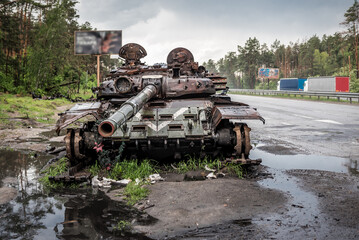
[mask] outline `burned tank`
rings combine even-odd
[[[249,153],[251,149],[250,138],[250,129],[244,121],[250,119],[264,120],[256,110],[244,103],[232,101],[226,93],[226,78],[214,74],[208,73],[204,67],[198,65],[190,51],[184,48],[173,49],[167,56],[167,64],[157,64],[150,66],[143,64],[140,60],[147,55],[146,50],[138,44],[132,43],[124,45],[118,53],[125,61],[122,67],[110,73],[96,90],[98,101],[89,103],[80,103],[61,114],[56,126],[57,133],[63,128],[68,127],[65,138],[67,155],[74,167],[96,157],[97,152],[104,150],[118,152],[121,148],[123,158],[147,158],[159,160],[181,160],[187,155],[218,157],[247,164],[258,164],[261,160],[249,160]],[[68,126],[81,118],[91,115],[93,120],[85,122],[81,128],[72,128]]]

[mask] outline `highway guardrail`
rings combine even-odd
[[[328,99],[337,99],[338,101],[343,100],[347,100],[351,103],[352,103],[353,99],[357,99],[359,103],[359,93],[355,93],[335,92],[318,92],[296,91],[285,91],[271,90],[249,89],[229,89],[229,93],[236,93],[234,92],[256,95],[263,95],[290,96],[302,96],[300,97],[309,96],[310,98],[314,97],[318,97],[318,101],[321,97],[325,97]]]

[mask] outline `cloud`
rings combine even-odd
[[[332,34],[343,29],[339,24],[344,20],[343,14],[353,4],[351,0],[338,1],[334,0],[305,0],[297,1],[275,0],[270,1],[264,0],[249,1],[239,0],[226,0],[222,1],[206,0],[191,1],[187,0],[179,1],[166,1],[162,0],[150,1],[135,0],[131,1],[103,0],[100,5],[96,0],[80,0],[79,9],[80,21],[88,21],[99,30],[123,30],[123,44],[133,42],[141,44],[147,51],[148,55],[144,60],[148,63],[165,62],[169,52],[176,47],[186,47],[193,53],[195,60],[201,63],[211,58],[217,60],[229,52],[237,50],[237,45],[244,45],[248,37],[255,37],[262,43],[266,43],[270,46],[276,38],[285,44],[307,39],[314,35]]]

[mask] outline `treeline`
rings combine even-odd
[[[69,94],[82,88],[87,89],[96,86],[96,58],[92,56],[74,56],[74,31],[79,30],[93,30],[89,22],[80,25],[77,20],[78,16],[75,6],[76,2],[69,0],[2,0],[0,4],[0,92],[21,93],[52,94],[56,93]],[[107,57],[105,55],[102,59],[102,65],[108,66],[115,63]]]
[[[344,33],[336,33],[330,36],[324,35],[321,39],[316,35],[307,40],[286,45],[277,40],[269,46],[265,43],[261,44],[257,38],[249,38],[246,42],[244,46],[238,46],[237,52],[229,52],[222,58],[216,62],[211,59],[202,64],[211,72],[218,72],[226,76],[230,87],[237,88],[267,88],[267,82],[261,82],[258,78],[258,68],[264,67],[271,68],[279,68],[280,74],[280,78],[320,76],[351,76],[350,88],[352,92],[359,92],[359,83],[358,42],[359,4],[355,1],[352,7],[350,7],[344,15],[346,20],[342,23],[348,30]],[[272,81],[270,85],[271,89],[276,87],[276,81]]]

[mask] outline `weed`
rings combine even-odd
[[[50,166],[48,166],[50,167],[41,173],[44,175],[44,176],[38,180],[47,188],[53,189],[60,188],[64,187],[64,184],[62,183],[51,182],[49,179],[50,176],[56,176],[61,174],[67,171],[68,165],[68,159],[64,157],[64,158],[59,159],[57,162]]]
[[[130,179],[134,181],[136,179],[142,179],[147,177],[155,172],[157,172],[156,168],[154,167],[150,160],[146,159],[142,160],[139,164],[138,160],[126,160],[119,162],[116,163],[112,169],[109,175],[109,177],[116,180],[121,179]]]
[[[18,117],[27,118],[43,123],[55,123],[55,111],[56,107],[54,107],[71,103],[67,100],[63,99],[47,100],[36,100],[29,96],[17,97],[19,96],[8,94],[2,94],[0,97],[0,102],[5,104],[0,104],[0,124],[7,124],[10,117]]]
[[[131,229],[131,223],[127,221],[123,220],[120,220],[117,225],[116,229],[120,231],[127,231]]]
[[[140,162],[137,160],[127,160],[116,162],[109,174],[109,177],[116,180],[121,179],[131,179],[132,181],[125,188],[123,194],[129,205],[133,205],[140,200],[144,198],[149,194],[149,189],[142,187],[146,182],[143,181],[139,183],[135,183],[136,179],[144,179],[153,173],[157,172],[155,165],[150,160],[146,159]]]
[[[124,190],[124,194],[126,197],[127,202],[129,205],[133,205],[139,201],[147,197],[149,193],[149,189],[142,187],[144,186],[140,184],[136,184],[136,182],[130,182],[126,187]]]
[[[193,157],[189,155],[185,156],[189,159],[180,162],[175,166],[177,166],[177,170],[179,173],[183,173],[194,170],[205,169],[206,165],[209,168],[219,170],[221,169],[222,165],[219,159],[218,158],[214,160],[210,159],[209,159],[206,157],[202,159]]]
[[[91,166],[89,170],[92,176],[97,176],[101,170],[102,169],[100,165],[99,165],[97,161],[96,162],[95,164]]]
[[[234,174],[238,176],[238,178],[243,178],[243,169],[241,165],[237,163],[227,163],[226,166],[229,173]]]

